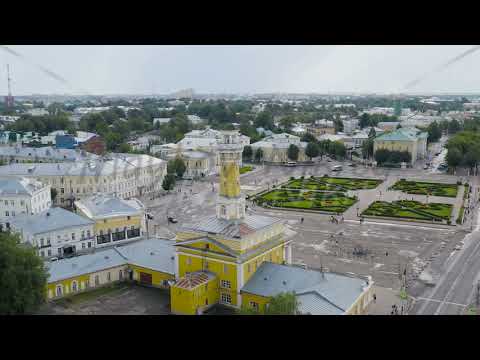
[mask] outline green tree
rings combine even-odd
[[[162,183],[162,188],[167,191],[169,191],[173,189],[175,185],[176,180],[175,179],[175,175],[170,173],[166,173],[168,174],[164,177],[164,179]]]
[[[342,132],[344,127],[343,126],[343,121],[338,118],[337,117],[334,121],[335,132],[338,133],[338,132]]]
[[[56,189],[55,188],[51,188],[51,196],[52,202],[54,202],[56,198],[58,193]]]
[[[293,161],[297,161],[298,159],[299,153],[299,149],[296,145],[292,144],[291,144],[287,150],[287,155],[289,159]]]
[[[21,244],[17,235],[13,235],[7,232],[4,232],[0,234],[0,314],[24,314],[34,312],[45,300],[45,294],[48,275],[43,261],[36,253],[35,249],[26,244]]]
[[[177,156],[174,161],[175,163],[175,172],[178,177],[178,178],[182,178],[186,170],[186,165],[184,161],[181,157]]]
[[[371,127],[369,132],[368,135],[369,139],[371,138],[375,138],[376,136],[376,132],[374,127]]]
[[[263,159],[263,150],[261,148],[257,148],[257,150],[255,152],[255,159],[257,162],[261,162]]]
[[[428,142],[436,142],[440,139],[442,135],[442,131],[440,127],[436,121],[434,121],[427,127],[428,137]]]
[[[316,140],[315,136],[308,132],[307,132],[301,137],[301,141],[304,142],[310,143],[311,142],[317,142],[317,138]]]
[[[388,161],[388,160],[390,156],[389,151],[385,149],[379,149],[375,152],[374,157],[375,155],[375,162],[376,160],[378,164],[382,164]]]
[[[127,143],[120,143],[117,148],[117,151],[120,153],[131,153],[133,150],[131,146]]]
[[[266,308],[265,315],[295,315],[299,314],[299,308],[300,304],[293,292],[287,292],[285,293],[281,293],[275,296],[271,297],[269,303]]]
[[[260,112],[257,116],[254,122],[255,126],[258,127],[262,127],[269,130],[273,130],[274,126],[273,116],[271,112],[267,110]]]
[[[460,123],[456,120],[454,119],[450,121],[448,125],[448,133],[450,134],[454,134],[458,132],[461,128]]]
[[[363,142],[362,147],[362,154],[364,158],[368,159],[372,157],[373,155],[374,146],[374,142],[373,138],[370,138]]]
[[[176,164],[175,160],[169,160],[167,163],[167,174],[176,174]]]
[[[253,153],[252,149],[250,145],[245,145],[247,146],[244,146],[243,152],[242,154],[244,159],[247,160],[251,160]]]
[[[319,156],[320,151],[319,148],[319,147],[316,142],[309,142],[305,150],[305,154],[309,157],[310,157],[310,160],[315,157]]]
[[[448,149],[448,151],[446,155],[446,161],[449,167],[453,168],[454,169],[462,163],[463,157],[463,156],[461,152],[458,148],[454,147]]]

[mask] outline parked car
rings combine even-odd
[[[342,165],[335,165],[334,167],[333,165],[332,171],[341,171],[343,169]]]
[[[50,260],[51,262],[58,261],[58,258],[56,257],[52,257]]]
[[[175,218],[170,216],[169,215],[168,220],[170,223],[174,223],[174,224],[178,222],[179,221]]]
[[[430,166],[426,165],[422,168],[425,170],[429,169],[429,167]]]
[[[287,162],[286,166],[296,166],[297,163],[292,161],[288,162]]]

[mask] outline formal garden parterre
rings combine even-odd
[[[376,179],[363,179],[351,178],[331,177],[326,175],[322,177],[316,177],[312,176],[308,178],[302,177],[298,179],[291,178],[286,184],[282,185],[282,188],[291,189],[305,189],[321,191],[339,191],[344,192],[349,191],[374,189],[383,181]]]
[[[389,190],[398,190],[409,194],[424,195],[436,196],[445,197],[456,197],[458,192],[458,184],[447,184],[426,182],[416,181],[412,181],[401,179],[394,184]]]
[[[255,200],[258,205],[283,208],[312,210],[331,213],[343,213],[358,200],[354,197],[350,197],[341,192],[327,192],[303,190],[298,190],[277,189],[268,192],[256,198]]]
[[[382,201],[374,201],[367,209],[362,212],[362,216],[384,217],[393,218],[400,218],[414,220],[444,222],[450,224],[453,207],[453,204],[435,203],[429,203],[427,204],[416,201],[408,200],[401,200],[390,202]]]

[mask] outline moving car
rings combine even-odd
[[[179,221],[175,218],[170,216],[169,215],[168,220],[170,223],[176,223]]]
[[[343,169],[342,165],[336,165],[332,167],[332,171],[341,171]]]
[[[292,161],[288,162],[287,162],[286,166],[296,166],[297,163],[295,162],[290,162]]]

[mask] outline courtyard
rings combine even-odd
[[[78,294],[45,304],[38,314],[41,315],[166,315],[170,314],[170,297],[168,291],[161,289],[140,286],[124,283],[120,283]]]

